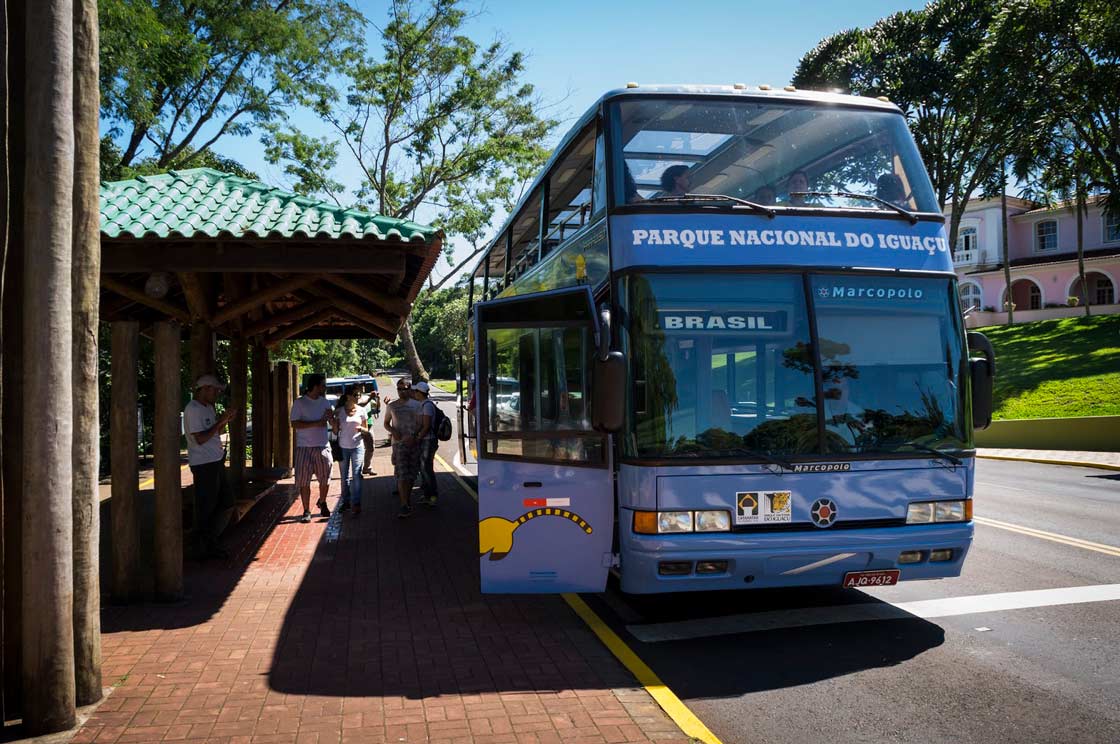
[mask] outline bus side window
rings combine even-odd
[[[592,186],[596,143],[594,126],[587,129],[569,148],[553,168],[549,178],[547,220],[542,255],[546,255],[586,224],[592,202]]]

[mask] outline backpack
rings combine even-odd
[[[432,427],[437,437],[440,441],[449,441],[452,436],[452,423],[448,416],[437,405],[433,403],[434,414],[432,423]]]

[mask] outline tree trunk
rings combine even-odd
[[[429,380],[429,374],[425,368],[422,361],[419,356],[412,335],[410,325],[410,320],[406,318],[399,331],[402,347],[405,353],[406,362],[410,370],[413,382]]]
[[[1008,325],[1012,325],[1014,321],[1014,314],[1008,236],[1008,222],[1006,196],[1006,157],[1001,162],[1001,179],[1002,183],[1001,192],[1001,251],[1006,289],[1006,310],[1008,314]]]
[[[183,596],[183,528],[182,519],[183,505],[180,461],[181,361],[181,339],[179,326],[175,322],[160,321],[154,326],[155,388],[153,444],[155,491],[154,547],[155,593],[157,598],[164,601],[175,601]]]
[[[70,729],[75,723],[73,495],[71,464],[74,430],[72,411],[72,307],[71,264],[73,247],[72,212],[74,203],[73,6],[69,0],[41,0],[27,4],[26,106],[23,112],[28,133],[24,185],[24,303],[22,321],[24,338],[37,340],[26,347],[23,360],[24,400],[22,455],[25,464],[21,498],[34,508],[23,509],[23,724],[32,736]],[[11,442],[8,452],[19,451]]]
[[[1078,272],[1083,304],[1086,318],[1091,315],[1088,289],[1086,279],[1084,263],[1083,222],[1087,209],[1086,196],[1080,176],[1078,174],[1076,186],[1076,199],[1075,208],[1077,212],[1076,221]]]
[[[72,454],[73,485],[74,637],[76,704],[89,705],[102,698],[99,563],[100,502],[98,486],[100,449],[98,351],[100,250],[99,219],[99,80],[98,17],[96,0],[74,0],[74,129],[75,135],[72,287],[73,295],[73,404],[74,440]]]
[[[137,405],[138,401],[137,380],[139,327],[136,321],[116,321],[112,323],[110,381],[111,385],[110,430],[111,490],[110,516],[111,520],[112,572],[111,592],[114,600],[123,603],[134,601],[140,597],[139,559],[139,510],[137,440]]]

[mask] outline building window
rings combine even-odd
[[[970,308],[979,309],[982,303],[982,293],[981,289],[978,285],[970,283],[960,285],[959,290],[960,305],[962,312],[968,311]]]
[[[1104,242],[1120,242],[1120,215],[1110,215],[1106,212],[1104,216]]]
[[[1057,224],[1056,220],[1047,220],[1036,223],[1035,229],[1036,245],[1036,250],[1040,252],[1055,251],[1058,243]]]
[[[974,227],[965,227],[960,229],[958,236],[956,247],[957,254],[968,253],[975,250],[977,246],[977,229]]]
[[[1113,304],[1115,301],[1115,295],[1114,288],[1110,279],[1105,275],[1097,274],[1093,277],[1095,281],[1091,285],[1093,289],[1094,304],[1099,305]]]
[[[1029,310],[1038,310],[1042,309],[1042,300],[1040,288],[1032,282],[1029,287]]]

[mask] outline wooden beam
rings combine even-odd
[[[224,306],[217,311],[212,318],[214,325],[219,326],[250,311],[264,303],[292,293],[296,290],[312,284],[322,277],[318,274],[298,274],[284,279]]]
[[[399,244],[331,239],[319,240],[260,241],[230,240],[220,243],[206,242],[158,240],[159,250],[152,250],[156,241],[146,239],[102,240],[102,271],[109,273],[134,273],[160,271],[181,272],[275,272],[286,273],[304,271],[313,266],[317,271],[335,271],[356,274],[404,275],[408,248]]]
[[[273,328],[278,328],[299,320],[330,306],[330,300],[320,298],[311,300],[299,305],[247,325],[243,329],[243,334],[247,337],[257,336]]]
[[[100,255],[99,172],[99,131],[98,6],[96,0],[74,0],[74,126],[75,134],[74,175],[73,260],[71,270],[73,301],[73,397],[74,441],[72,449],[73,492],[74,592],[73,609],[76,704],[83,707],[102,699],[100,600],[100,519],[99,476],[100,452],[98,348]]]
[[[190,323],[191,319],[188,311],[167,301],[150,297],[145,294],[143,290],[103,274],[101,278],[101,287],[140,304],[147,306],[183,323]]]
[[[230,345],[229,379],[230,389],[230,404],[236,412],[229,425],[229,435],[230,475],[235,496],[239,498],[242,494],[246,456],[247,419],[246,412],[248,393],[248,347],[245,338],[234,338]]]
[[[180,443],[181,364],[180,331],[178,324],[161,321],[154,326],[155,388],[153,446],[155,491],[154,546],[155,596],[162,601],[177,601],[183,595],[183,535],[182,512],[183,508],[181,470],[179,461]]]
[[[269,426],[269,388],[270,366],[267,348],[255,343],[252,348],[252,466],[256,471],[271,466],[268,444]]]
[[[391,334],[395,334],[398,328],[383,315],[379,314],[328,289],[316,286],[311,286],[308,291],[317,296],[325,298],[331,301],[334,307],[368,324],[382,329]]]
[[[211,316],[210,307],[206,292],[198,275],[192,273],[180,272],[177,277],[186,299],[192,322],[199,320],[209,321]]]
[[[389,341],[395,340],[395,334],[391,333],[351,315],[343,311],[336,309],[336,314],[339,319],[352,324],[377,338]]]
[[[140,504],[138,488],[139,480],[137,449],[137,409],[138,399],[137,378],[139,346],[139,324],[131,321],[119,321],[112,324],[111,343],[111,381],[110,432],[111,464],[111,519],[112,571],[111,594],[117,602],[131,602],[140,598],[140,545],[139,534]]]
[[[287,339],[332,318],[336,313],[335,308],[327,307],[316,312],[310,316],[275,331],[264,338],[263,343],[266,347],[274,347],[282,341]]]
[[[360,283],[340,274],[323,274],[323,280],[354,294],[376,305],[382,309],[403,318],[409,314],[410,308],[408,303],[399,298]]]
[[[278,361],[273,373],[274,385],[274,398],[276,425],[276,438],[274,450],[274,466],[290,472],[293,465],[293,430],[290,423],[291,391],[291,361]]]

